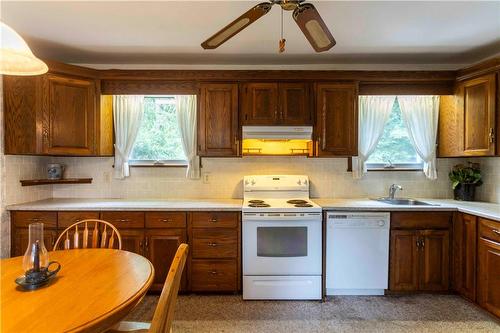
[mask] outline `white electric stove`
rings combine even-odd
[[[322,254],[322,208],[309,199],[309,180],[307,176],[299,175],[268,175],[264,176],[244,176],[244,193],[242,242],[243,254],[243,299],[294,299],[298,300],[313,299],[321,299]]]

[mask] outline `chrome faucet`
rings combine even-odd
[[[399,185],[395,184],[392,184],[389,189],[389,198],[390,200],[394,200],[395,194],[397,190],[403,190],[403,187]]]

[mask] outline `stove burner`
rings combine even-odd
[[[264,203],[264,200],[252,199],[254,200],[249,200],[248,202],[252,204],[260,204]]]
[[[296,205],[299,204],[305,204],[309,203],[305,200],[299,199],[291,199],[293,200],[288,200],[287,203]]]
[[[307,203],[300,203],[293,205],[296,207],[313,207],[313,205],[306,202]]]
[[[251,203],[248,205],[249,207],[260,208],[270,207],[270,205],[262,202],[263,203]]]

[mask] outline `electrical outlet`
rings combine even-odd
[[[210,180],[209,174],[210,173],[206,172],[202,174],[202,179],[204,184],[209,184]]]

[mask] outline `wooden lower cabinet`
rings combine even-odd
[[[13,228],[13,233],[12,242],[11,246],[12,252],[11,256],[23,256],[27,249],[29,242],[29,228]],[[50,251],[52,250],[58,235],[57,230],[55,229],[48,228],[44,230],[44,244],[47,250]]]
[[[496,222],[479,218],[478,258],[477,259],[478,268],[477,277],[477,300],[478,304],[500,318],[500,222]]]
[[[207,260],[193,259],[191,262],[191,286],[190,290],[195,291],[237,291],[237,281],[238,277],[236,260]]]
[[[138,229],[118,229],[122,240],[122,250],[128,251],[145,256],[144,248],[145,234],[144,230]]]
[[[400,292],[421,291],[449,291],[450,253],[450,231],[446,229],[412,229],[419,226],[417,222],[421,220],[423,225],[427,226],[436,225],[443,226],[443,219],[450,218],[450,214],[444,215],[434,214],[434,217],[425,212],[420,216],[416,212],[406,223],[404,219],[406,213],[394,213],[390,223],[401,229],[392,229],[390,239],[389,287],[390,291]]]
[[[180,244],[187,242],[186,229],[146,229],[145,234],[145,241],[144,246],[145,255],[152,263],[155,269],[155,275],[153,283],[150,290],[155,291],[160,291],[162,289],[172,261]],[[186,271],[184,271],[181,284],[181,290],[184,291],[186,289],[187,277]]]
[[[455,216],[453,230],[453,255],[454,259],[453,272],[454,276],[453,283],[454,289],[462,296],[472,301],[476,301],[476,276],[477,236],[477,217],[467,214],[457,213]]]

